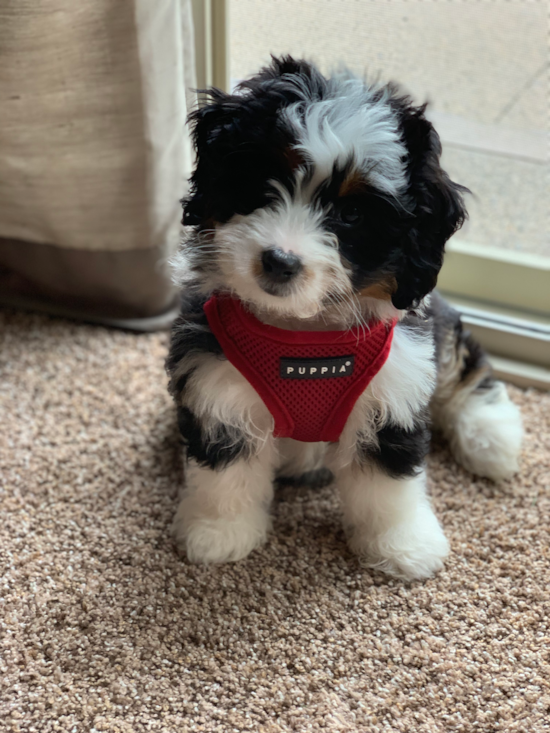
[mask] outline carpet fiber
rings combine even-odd
[[[167,335],[135,335],[38,316],[0,312],[0,476],[1,494],[0,731],[118,731],[122,733],[203,731],[273,733],[280,731],[524,731],[529,733],[550,730],[549,613],[550,395],[511,388],[513,398],[524,412],[526,436],[520,477],[500,487],[471,477],[453,462],[444,446],[435,445],[429,463],[431,494],[453,548],[445,570],[429,581],[404,584],[363,569],[346,548],[333,487],[315,491],[283,488],[274,506],[274,530],[266,547],[232,566],[196,567],[177,556],[168,532],[183,472],[173,407],[167,393],[163,366]]]

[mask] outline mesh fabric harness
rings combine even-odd
[[[273,416],[275,423],[274,435],[278,437],[289,437],[303,442],[337,441],[358,398],[388,358],[395,323],[372,322],[369,329],[356,328],[345,331],[291,331],[263,324],[238,300],[229,296],[213,295],[203,307],[211,330],[219,342],[228,360],[237,368],[256,390]]]

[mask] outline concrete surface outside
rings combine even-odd
[[[475,195],[468,200],[470,218],[459,237],[464,241],[550,257],[550,174],[548,151],[550,104],[549,85],[548,0],[230,0],[230,43],[231,77],[235,81],[251,74],[269,60],[269,54],[290,53],[316,61],[325,73],[342,64],[367,77],[398,81],[418,102],[430,100],[431,114],[444,143],[444,165],[454,179],[469,187]]]

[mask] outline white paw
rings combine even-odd
[[[510,401],[504,384],[497,381],[489,392],[472,393],[457,416],[455,430],[451,437],[451,447],[457,459],[467,469],[477,475],[487,477],[496,482],[511,478],[518,470],[518,462],[523,434],[521,414],[516,405]]]
[[[173,526],[175,540],[179,547],[185,551],[190,562],[197,563],[220,563],[237,561],[244,558],[254,549],[265,542],[271,519],[265,510],[258,508],[236,516],[223,518],[197,517],[189,518],[186,514],[185,499],[180,505]]]
[[[449,553],[449,544],[428,502],[423,502],[418,505],[412,518],[374,537],[367,532],[365,528],[355,527],[349,539],[350,548],[364,560],[368,566],[400,579],[410,580],[428,578],[443,567],[443,560]]]

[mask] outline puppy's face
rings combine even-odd
[[[348,75],[325,80],[313,66],[287,58],[273,61],[273,65],[243,85],[236,96],[210,91],[210,102],[192,115],[197,161],[189,198],[184,201],[184,223],[195,227],[187,245],[187,263],[208,289],[228,290],[263,310],[303,319],[336,312],[347,324],[368,316],[393,317],[397,310],[410,307],[433,289],[441,265],[445,241],[461,225],[465,215],[458,185],[452,183],[439,166],[440,141],[422,112],[390,87],[374,88]]]

